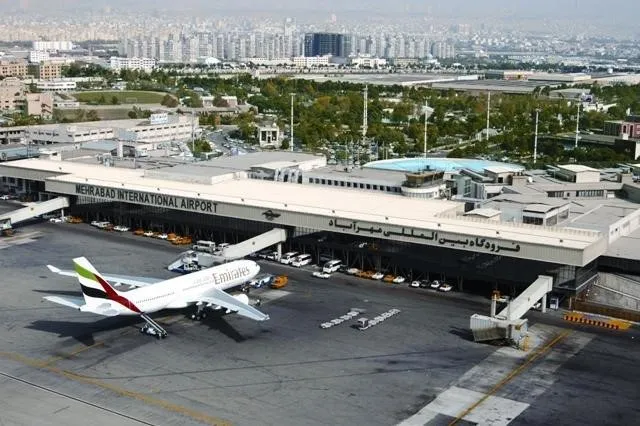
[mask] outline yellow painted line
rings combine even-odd
[[[512,371],[499,382],[488,392],[476,402],[456,417],[453,421],[449,423],[449,426],[454,426],[468,415],[485,401],[508,383],[515,377],[522,372],[535,361],[551,349],[552,347],[572,333],[572,330],[565,330],[544,346],[540,348],[530,355],[525,362]]]
[[[83,346],[69,353],[50,358],[49,360],[45,361],[43,365],[48,366],[52,365],[60,361],[65,359],[69,359],[81,353],[91,349],[99,346],[103,346],[105,342],[100,341],[88,346]]]
[[[137,392],[125,389],[121,387],[107,383],[97,379],[79,375],[76,373],[58,368],[51,365],[46,361],[39,360],[27,357],[17,353],[9,352],[0,352],[0,357],[13,360],[34,368],[43,369],[50,372],[78,382],[88,384],[114,393],[121,396],[131,398],[162,409],[179,414],[208,425],[215,426],[231,426],[230,422],[184,406],[159,399]]]

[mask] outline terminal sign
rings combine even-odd
[[[217,203],[211,201],[160,194],[129,190],[103,187],[84,184],[75,184],[75,194],[80,195],[117,201],[131,203],[186,210],[203,213],[217,213]]]

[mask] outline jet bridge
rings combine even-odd
[[[525,313],[540,301],[543,313],[546,311],[546,302],[547,294],[552,291],[553,283],[553,277],[541,275],[529,287],[513,300],[508,302],[507,307],[496,315],[497,294],[492,297],[490,316],[486,316],[477,314],[472,315],[470,319],[470,326],[475,341],[508,340],[519,345],[527,335],[528,329],[527,320],[521,318]]]
[[[215,253],[226,262],[242,258],[251,254],[257,252],[273,245],[278,244],[278,252],[280,252],[280,243],[285,242],[286,240],[286,230],[279,228],[275,228],[257,236],[234,245],[229,246],[224,248],[221,253]]]
[[[549,276],[540,275],[536,281],[535,281],[517,297],[508,303],[506,308],[495,316],[499,319],[503,319],[509,321],[514,321],[519,319],[530,309],[540,301],[543,313],[546,311],[546,302],[547,294],[552,291],[553,282],[553,278]]]
[[[214,254],[205,253],[192,250],[182,253],[178,259],[168,265],[167,269],[174,272],[184,273],[188,273],[215,265],[243,258],[273,245],[278,244],[278,254],[281,250],[280,244],[286,241],[286,230],[279,228],[275,228],[257,236],[234,245],[228,246],[219,251],[214,251]]]
[[[23,208],[0,215],[0,223],[8,223],[11,225],[34,218],[38,216],[69,207],[69,199],[66,197],[59,197],[43,202],[33,203]]]

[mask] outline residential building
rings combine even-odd
[[[151,72],[157,63],[155,59],[140,57],[122,58],[124,57],[110,57],[110,68],[115,71],[119,71],[124,69],[131,70],[141,70],[147,72]]]
[[[24,111],[27,115],[31,115],[45,117],[51,117],[53,112],[53,95],[50,93],[27,93],[24,98]]]
[[[62,77],[62,65],[59,63],[54,63],[50,61],[42,62],[38,65],[37,69],[38,69],[37,73],[39,77],[39,79],[44,80],[49,80],[58,79]]]
[[[19,78],[15,77],[8,77],[0,81],[0,111],[5,112],[12,112],[19,109],[21,100],[24,98],[25,90],[25,86]]]
[[[50,59],[50,55],[48,51],[37,50],[33,50],[29,52],[29,62],[33,64],[38,64],[45,61],[49,61]]]
[[[68,51],[73,50],[74,46],[72,41],[33,41],[32,46],[33,50],[42,51]]]
[[[28,75],[28,65],[26,61],[22,60],[14,60],[8,61],[0,60],[0,77],[24,77]]]

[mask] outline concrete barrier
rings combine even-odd
[[[595,326],[615,330],[623,330],[629,328],[629,325],[621,324],[620,320],[611,319],[611,320],[596,318],[598,319],[591,318],[583,314],[579,313],[566,313],[562,316],[564,320],[585,325]]]

